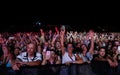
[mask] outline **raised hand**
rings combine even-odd
[[[89,32],[89,37],[94,37],[94,32],[95,31],[91,30]]]
[[[55,31],[56,31],[58,35],[59,31],[57,27],[55,27]]]

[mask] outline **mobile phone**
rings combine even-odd
[[[118,60],[120,60],[120,55],[118,55]]]
[[[48,47],[44,47],[43,52],[46,52],[47,48]]]
[[[118,46],[118,52],[120,52],[120,46]]]

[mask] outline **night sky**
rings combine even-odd
[[[113,31],[117,32],[115,31],[119,32],[120,31],[118,26],[116,26],[120,24],[119,21],[120,20],[116,18],[119,18],[115,15],[101,15],[97,14],[99,15],[81,15],[83,16],[77,15],[53,15],[45,16],[47,15],[43,16],[45,15],[39,16],[41,15],[37,16],[17,16],[19,15],[13,16],[6,16],[0,17],[1,21],[0,19],[0,31],[25,31],[29,30],[33,31],[35,27],[38,27],[38,24],[36,23],[41,23],[40,26],[45,25],[43,26],[50,25],[69,25],[70,27],[75,29],[76,28],[80,30],[80,28],[82,29],[86,28],[84,29],[88,29],[91,28],[96,30],[97,32],[97,30],[102,31],[105,29],[105,31]]]

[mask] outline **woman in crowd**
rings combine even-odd
[[[4,57],[0,55],[3,58],[0,58],[3,62],[3,59],[5,59],[5,57],[10,60],[12,56],[10,54],[14,52],[13,56],[15,53],[16,59],[19,53],[17,49],[15,48],[19,47],[20,49],[20,55],[22,51],[23,52],[26,52],[27,48],[27,44],[31,42],[36,45],[37,45],[36,50],[37,48],[36,52],[42,53],[43,59],[45,62],[46,58],[46,51],[50,49],[54,49],[56,53],[55,52],[55,57],[57,53],[58,58],[59,56],[63,65],[64,64],[68,65],[72,63],[74,63],[81,64],[86,63],[90,65],[93,58],[94,52],[94,47],[98,49],[99,48],[103,47],[107,47],[108,49],[105,49],[106,53],[105,52],[106,56],[105,58],[107,61],[108,64],[109,62],[109,67],[116,68],[114,67],[119,67],[116,65],[120,63],[116,61],[117,57],[120,53],[119,53],[115,51],[114,53],[114,48],[116,48],[120,45],[119,40],[120,42],[120,33],[108,33],[110,34],[104,33],[97,33],[96,31],[95,35],[93,31],[88,32],[90,33],[82,32],[84,33],[80,32],[66,31],[68,33],[65,33],[65,31],[64,27],[59,31],[56,26],[55,30],[55,34],[53,31],[50,30],[47,34],[47,31],[43,31],[43,29],[40,29],[40,32],[34,33],[36,32],[28,32],[6,33],[0,33],[0,46],[2,49],[2,43],[3,43],[8,47],[8,51],[11,51],[7,53],[8,55]],[[67,74],[67,70],[65,73],[65,67],[64,67],[63,66],[61,70],[63,71],[63,67],[64,68],[64,75],[65,74]],[[107,42],[109,41],[115,41],[114,44]],[[87,71],[88,68],[85,68],[83,72]],[[108,50],[112,52],[112,54],[109,54]],[[100,52],[100,51],[95,50],[98,52],[98,56]],[[54,56],[54,52],[50,53]],[[95,47],[93,43],[94,42],[96,43]],[[4,37],[5,38],[1,40],[2,37]],[[80,73],[80,67],[79,69],[79,75]],[[47,63],[43,64],[45,65],[49,63]],[[15,69],[15,66],[13,66],[14,68],[12,69]],[[78,48],[74,48],[74,46],[76,47]],[[113,48],[113,50],[110,49]],[[66,66],[69,67],[71,66]],[[110,71],[109,68],[108,70]],[[110,73],[112,74],[111,71]],[[90,49],[89,47],[90,45]],[[80,50],[80,54],[79,52]],[[96,59],[95,57],[94,59]],[[46,61],[48,62],[48,60]],[[6,62],[8,62],[7,60]],[[4,49],[4,46],[3,47]],[[2,55],[2,52],[1,53]]]
[[[45,57],[42,62],[42,65],[47,65],[49,66],[46,66],[46,71],[45,69],[46,72],[45,73],[53,75],[59,75],[59,70],[60,68],[59,67],[51,66],[50,65],[52,65],[61,64],[61,60],[59,56],[55,53],[55,50],[49,50],[51,51],[46,51]]]
[[[74,48],[72,43],[68,43],[66,48],[65,49],[64,40],[65,30],[63,31],[61,31],[61,44],[62,48],[61,46],[62,52],[62,64],[70,65],[70,64],[74,63],[79,64],[83,63],[83,61],[77,54],[73,54],[73,52]],[[72,75],[76,75],[76,67],[75,66],[71,66],[71,70],[69,71],[68,67],[64,66],[61,68],[61,70],[60,75],[67,75],[71,74]],[[68,50],[65,50],[66,49]]]
[[[7,74],[11,75],[15,75],[15,71],[11,68],[15,59],[14,53],[11,52],[9,48],[9,47],[4,44],[2,44],[3,56],[3,60],[2,64],[5,68],[6,66],[6,69],[2,68],[4,69],[6,75],[9,75]]]
[[[85,65],[81,66],[79,66],[78,71],[79,69],[79,74],[82,75],[92,75],[93,74],[92,71],[90,63],[91,64],[92,57],[93,59],[94,49],[94,40],[93,35],[94,37],[94,32],[93,31],[89,31],[89,33],[88,37],[90,41],[90,48],[87,48],[89,47],[85,44],[82,44],[81,46],[81,50],[79,54],[79,55],[82,59],[84,63],[87,63]]]

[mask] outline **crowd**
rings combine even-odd
[[[23,32],[7,33],[9,32],[0,33],[0,67],[4,66],[5,67],[9,68],[9,69],[3,71],[5,71],[7,71],[3,73],[8,73],[12,75],[15,74],[15,71],[19,71],[20,69],[20,67],[27,66],[39,66],[43,65],[64,64],[67,66],[61,66],[61,67],[57,69],[53,67],[48,69],[51,71],[47,72],[49,71],[45,72],[48,74],[53,73],[51,74],[55,75],[57,74],[55,72],[59,69],[58,75],[69,75],[68,68],[71,64],[84,64],[84,66],[77,66],[78,74],[79,75],[115,75],[115,73],[119,75],[120,75],[120,33],[110,32],[99,33],[92,30],[90,30],[87,32],[67,31],[63,25],[59,30],[56,26],[55,29],[56,30],[46,30],[40,29],[40,31],[38,32]],[[76,66],[72,66],[72,68],[71,75],[75,75],[76,72],[74,71]],[[25,73],[28,75],[31,73],[30,70]],[[3,70],[4,69],[0,68],[1,71],[0,72],[2,75]],[[35,71],[31,70],[35,73],[38,73],[36,69]],[[13,67],[11,68],[8,67]]]

